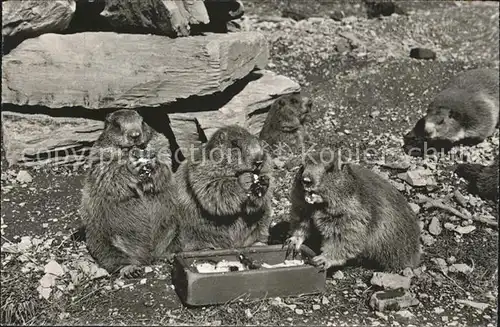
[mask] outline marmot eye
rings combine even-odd
[[[307,186],[312,184],[312,180],[308,177],[303,177],[302,180],[303,184]]]
[[[440,125],[444,124],[444,119],[442,119],[437,123]]]

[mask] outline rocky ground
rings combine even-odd
[[[480,216],[489,221],[497,221],[498,211],[494,204],[468,194],[464,183],[451,172],[458,158],[488,164],[498,149],[498,134],[477,146],[454,149],[450,154],[436,157],[414,158],[404,155],[401,149],[403,135],[423,113],[430,100],[454,74],[464,69],[482,66],[498,67],[498,4],[493,2],[442,3],[430,2],[406,2],[401,5],[408,14],[372,19],[367,19],[361,5],[320,1],[296,2],[292,7],[309,18],[297,22],[281,16],[282,2],[260,0],[246,3],[247,13],[240,25],[245,29],[263,31],[271,45],[271,62],[268,68],[297,80],[314,102],[310,125],[311,141],[308,146],[329,146],[356,153],[356,149],[371,149],[372,156],[355,158],[388,178],[409,199],[421,222],[424,255],[421,267],[412,273],[410,293],[417,295],[415,305],[398,311],[376,312],[367,304],[377,287],[371,284],[372,271],[357,267],[348,267],[328,278],[326,292],[319,295],[248,302],[243,299],[221,306],[187,309],[182,306],[171,286],[169,264],[153,266],[144,279],[122,280],[107,276],[92,263],[83,243],[70,241],[69,236],[78,224],[77,210],[83,173],[81,169],[44,169],[22,172],[17,168],[8,168],[2,153],[2,177],[1,242],[2,318],[18,309],[18,322],[29,324],[148,324],[169,324],[336,325],[497,325],[498,231],[495,226],[472,220]],[[275,221],[282,220],[289,207],[288,194],[294,167],[279,158],[276,163]],[[424,196],[444,200],[449,208],[457,209],[463,218],[457,217],[446,210],[427,208],[423,202]],[[436,60],[416,60],[409,57],[411,47],[425,47],[436,51]],[[46,277],[46,271],[59,277]]]

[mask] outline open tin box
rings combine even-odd
[[[174,258],[172,278],[175,289],[182,302],[186,305],[197,306],[225,303],[238,298],[254,299],[270,297],[280,297],[319,293],[324,291],[326,280],[326,271],[312,265],[308,263],[309,259],[316,254],[303,244],[299,254],[295,259],[302,259],[305,264],[292,266],[266,268],[262,267],[250,270],[200,273],[194,265],[198,262],[238,261],[238,256],[242,254],[253,261],[273,265],[283,263],[286,259],[286,249],[279,245],[234,249],[198,251],[178,253]]]

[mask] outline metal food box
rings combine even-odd
[[[197,306],[226,303],[237,298],[256,299],[262,298],[291,296],[320,293],[324,291],[326,280],[326,271],[307,263],[303,265],[272,268],[263,268],[231,272],[199,273],[193,265],[193,261],[238,261],[238,255],[243,254],[254,260],[272,265],[284,262],[286,254],[286,249],[282,249],[282,245],[275,245],[271,246],[262,246],[236,249],[199,251],[178,253],[174,258],[174,264],[172,274],[172,280],[176,291],[182,302],[189,306]],[[300,253],[303,260],[314,256],[314,252],[303,244]]]

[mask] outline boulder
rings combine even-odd
[[[263,68],[267,63],[269,54],[267,42],[264,36],[257,32],[244,32],[225,34],[208,33],[207,35],[173,39],[155,35],[121,34],[110,32],[87,32],[67,35],[47,34],[27,40],[2,58],[2,102],[20,106],[42,106],[50,108],[81,107],[88,109],[107,109],[153,107],[161,106],[193,96],[203,96],[223,91],[236,81],[246,76],[256,68]]]
[[[177,143],[184,154],[189,153],[189,147],[193,144],[195,149],[202,141],[210,138],[217,129],[226,125],[235,124],[248,128],[250,132],[257,135],[260,131],[262,127],[270,105],[281,96],[292,93],[300,92],[300,88],[299,84],[288,78],[266,70],[253,72],[249,78],[250,80],[239,93],[232,97],[229,101],[216,111],[203,111],[176,113],[172,113],[168,115],[170,120],[171,128]]]
[[[10,165],[16,164],[24,166],[33,166],[47,164],[68,164],[83,163],[92,144],[99,136],[104,126],[102,121],[80,118],[54,117],[43,114],[26,114],[7,111],[2,111],[2,117],[3,143],[7,160]]]
[[[64,31],[68,27],[76,9],[76,4],[74,0],[61,0],[45,1],[33,0],[31,1],[2,1],[2,38],[8,42],[12,40],[19,42],[27,38],[35,37],[45,33],[56,33]]]
[[[105,5],[104,9],[100,14],[111,27],[115,31],[121,32],[148,33],[160,35],[165,35],[173,37],[182,36],[188,36],[190,33],[190,24],[207,24],[209,20],[208,14],[204,5],[203,1],[187,0],[182,1],[164,0],[105,0]]]

